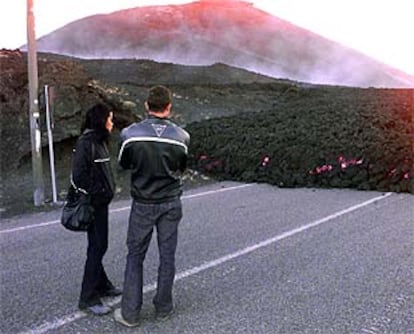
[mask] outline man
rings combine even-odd
[[[152,237],[154,226],[157,230],[157,237],[160,261],[158,273],[157,290],[153,301],[157,317],[165,320],[173,311],[173,304],[172,291],[175,272],[175,256],[177,243],[178,225],[182,217],[182,208],[181,201],[182,187],[181,176],[187,165],[187,153],[190,137],[188,133],[168,119],[171,112],[171,91],[162,85],[150,88],[145,105],[148,115],[147,119],[126,128],[120,133],[122,142],[118,158],[120,166],[131,171],[131,195],[133,199],[129,221],[127,240],[128,251],[121,308],[115,311],[114,316],[116,321],[128,327],[134,327],[138,325],[143,295],[143,262]]]

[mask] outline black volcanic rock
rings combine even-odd
[[[149,87],[155,84],[166,84],[173,92],[173,118],[193,135],[190,147],[189,179],[194,180],[193,176],[209,174],[214,177],[251,182],[266,182],[283,186],[308,186],[349,187],[374,190],[414,192],[414,127],[414,89],[367,89],[337,86],[318,85],[271,78],[221,64],[199,67],[132,59],[88,60],[48,54],[39,54],[39,88],[46,84],[55,87],[54,127],[55,157],[58,189],[62,200],[69,181],[72,147],[79,133],[83,114],[88,107],[99,100],[107,102],[114,111],[115,128],[110,149],[117,181],[117,196],[129,196],[129,179],[116,168],[118,149],[118,131],[144,115],[143,103]],[[2,49],[0,53],[0,109],[1,161],[0,208],[21,210],[23,206],[31,206],[32,190],[28,112],[27,60],[25,53]],[[41,116],[42,144],[47,145],[44,109],[42,105]],[[49,183],[47,151],[45,146],[43,151],[45,178]]]
[[[414,87],[414,77],[392,68],[356,51],[329,40],[255,8],[252,4],[242,1],[199,1],[188,4],[180,5],[139,7],[115,12],[111,14],[91,16],[71,23],[39,39],[37,48],[41,51],[90,58],[139,58],[190,65],[210,65],[218,62],[279,78],[284,78],[305,82],[365,87]]]
[[[38,53],[40,111],[43,131],[45,127],[45,109],[43,101],[43,86],[47,85],[54,88],[54,142],[61,142],[79,136],[83,113],[94,103],[101,101],[107,103],[114,111],[114,120],[116,128],[120,129],[144,116],[143,105],[149,87],[160,83],[175,88],[175,107],[177,120],[184,124],[195,121],[233,114],[239,109],[239,105],[227,106],[227,96],[232,93],[232,85],[280,82],[289,86],[294,82],[282,81],[252,73],[245,70],[232,68],[223,64],[195,67],[154,62],[149,60],[112,59],[104,60],[85,60],[64,56]],[[19,165],[30,152],[31,146],[29,132],[27,54],[18,50],[1,49],[0,54],[0,67],[2,71],[0,78],[0,100],[1,140],[0,145],[2,174]],[[249,102],[253,89],[249,94],[235,95],[239,103],[247,103],[244,112],[255,111],[256,105]],[[47,134],[44,130],[42,144],[47,145]]]

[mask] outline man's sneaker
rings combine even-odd
[[[174,308],[172,308],[172,309],[166,312],[156,311],[156,320],[163,321],[165,321],[169,319],[174,313]]]
[[[130,328],[135,327],[139,325],[139,323],[138,321],[133,323],[129,322],[123,318],[121,311],[121,308],[119,308],[114,311],[114,320],[119,323],[125,326]]]
[[[102,304],[94,304],[96,305],[89,306],[85,308],[81,309],[83,310],[91,313],[95,315],[102,316],[107,314],[111,312],[112,310],[110,307]]]

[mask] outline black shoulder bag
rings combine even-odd
[[[94,209],[91,203],[91,197],[89,193],[85,190],[76,186],[71,175],[71,185],[68,192],[67,198],[63,207],[61,217],[61,224],[67,229],[71,231],[87,231],[89,227],[93,222],[95,217],[94,214]],[[94,143],[92,143],[92,159],[94,156],[94,152],[95,150]]]

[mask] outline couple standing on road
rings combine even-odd
[[[152,237],[153,229],[156,228],[160,262],[158,272],[157,290],[153,301],[157,317],[161,319],[167,318],[173,311],[172,291],[175,273],[175,257],[179,223],[182,217],[182,207],[181,203],[182,185],[181,176],[187,165],[187,154],[190,137],[188,133],[170,120],[172,96],[171,91],[163,86],[155,86],[149,89],[146,102],[147,118],[122,130],[121,135],[121,145],[118,160],[119,165],[123,168],[131,171],[131,195],[133,199],[129,220],[127,239],[128,252],[125,271],[123,292],[112,284],[105,273],[102,260],[108,246],[108,206],[114,195],[114,184],[107,145],[113,125],[113,113],[104,104],[98,104],[87,111],[83,134],[79,138],[75,147],[72,168],[73,183],[91,193],[96,217],[95,222],[87,232],[88,242],[87,256],[78,308],[99,315],[111,313],[112,309],[101,302],[101,297],[122,295],[121,307],[115,310],[114,319],[125,326],[134,327],[138,325],[143,296],[143,262]]]

